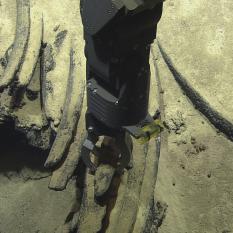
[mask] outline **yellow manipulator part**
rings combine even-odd
[[[160,119],[157,119],[152,122],[148,124],[141,128],[142,132],[142,134],[137,140],[140,144],[144,144],[148,142],[151,138],[157,138],[161,132],[162,132],[164,128],[162,123]]]

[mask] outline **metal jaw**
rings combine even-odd
[[[119,149],[120,153],[118,159],[116,167],[119,174],[122,174],[125,168],[128,169],[132,168],[133,164],[133,160],[132,155],[133,145],[131,135],[136,139],[139,139],[143,144],[149,141],[152,137],[156,137],[162,132],[163,128],[162,124],[159,120],[160,113],[157,111],[153,117],[149,113],[144,120],[133,126],[128,126],[122,127],[122,130],[115,134],[114,139],[115,137],[115,146]],[[103,152],[100,148],[95,145],[98,142],[99,136],[92,130],[88,131],[88,135],[83,144],[81,152],[81,156],[85,164],[90,170],[91,172],[95,172],[97,168],[95,164],[91,160],[91,153],[98,157],[100,157]]]
[[[96,170],[96,166],[91,160],[91,152],[96,155],[98,154],[96,153],[98,150],[96,146],[95,145],[98,140],[98,136],[93,135],[95,134],[88,133],[87,137],[84,141],[81,151],[81,156],[85,165],[89,168],[91,172],[95,172]]]
[[[116,147],[119,148],[120,153],[118,159],[116,171],[118,174],[122,174],[124,171],[124,169],[128,169],[132,168],[132,153],[133,145],[132,140],[128,132],[124,131],[122,132],[121,132],[115,137]],[[98,141],[99,137],[92,132],[88,132],[87,138],[84,141],[81,151],[81,156],[85,165],[89,168],[91,172],[95,172],[97,168],[95,164],[91,161],[91,154],[92,152],[95,156],[100,157],[101,155],[101,148],[100,148],[95,145]]]
[[[146,118],[140,122],[136,125],[129,126],[125,126],[123,127],[125,130],[142,144],[143,144],[149,141],[151,138],[156,137],[163,131],[163,126],[159,118],[160,118],[160,112],[157,110],[154,115],[153,117],[149,114],[147,114]]]

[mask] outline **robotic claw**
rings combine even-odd
[[[91,153],[97,156],[101,156],[101,148],[96,146],[100,136],[108,136],[115,139],[115,145],[120,151],[117,166],[117,172],[121,174],[124,170],[132,167],[132,153],[133,145],[131,136],[142,141],[147,141],[162,130],[162,126],[157,119],[159,114],[153,117],[148,113],[148,107],[150,80],[150,68],[149,63],[150,45],[156,37],[157,24],[162,14],[163,1],[157,0],[82,0],[80,7],[82,20],[84,28],[85,49],[86,63],[87,103],[86,122],[87,136],[82,146],[81,155],[84,162],[91,172],[95,172],[97,168],[95,164],[91,161]]]

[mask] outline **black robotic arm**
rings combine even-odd
[[[116,139],[116,146],[118,146],[121,152],[119,159],[118,171],[122,172],[125,168],[130,167],[132,144],[130,134],[136,138],[145,137],[150,137],[150,131],[145,132],[140,129],[145,126],[154,122],[153,117],[148,114],[148,107],[150,80],[150,68],[149,63],[150,45],[156,37],[157,24],[161,16],[163,3],[157,0],[118,0],[114,1],[106,0],[83,0],[81,3],[81,13],[84,30],[86,65],[87,100],[86,125],[88,136],[84,142],[81,154],[86,165],[94,172],[96,168],[89,157],[91,152],[98,156],[99,152],[99,148],[95,146],[99,136],[109,136]]]

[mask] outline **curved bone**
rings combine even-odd
[[[20,73],[18,77],[17,84],[20,88],[25,87],[30,83],[39,57],[42,39],[42,32],[43,34],[42,27],[42,16],[39,14],[41,13],[33,12],[33,7],[31,7],[31,15],[34,17],[31,17],[30,30],[30,34],[29,36],[27,48],[22,66]]]
[[[13,92],[8,98],[9,98],[9,108],[11,109],[21,105],[25,93],[26,87],[29,92],[33,93],[33,87],[37,86],[39,85],[34,85],[35,82],[38,83],[40,74],[36,74],[37,66],[40,64],[39,57],[41,49],[42,36],[43,32],[42,27],[42,18],[39,13],[37,13],[32,10],[31,11],[31,17],[30,30],[28,42],[25,53],[22,63],[21,68],[17,75],[17,79],[16,82],[11,88]],[[33,7],[29,8],[33,10]]]
[[[15,0],[3,0],[2,2],[1,0],[0,11],[1,18],[0,25],[0,39],[1,43],[0,50],[0,80],[3,75],[3,73],[6,68],[9,61],[10,54],[12,50],[15,37],[17,22],[16,24],[17,10],[17,5]]]
[[[54,44],[47,44],[43,50],[42,59],[42,72],[41,76],[42,86],[42,93],[43,109],[45,113],[47,118],[53,122],[54,122],[55,126],[59,124],[63,109],[63,105],[65,101],[66,97],[66,88],[64,88],[69,79],[70,75],[71,62],[70,57],[71,42],[71,38],[67,35],[62,44],[58,50]]]
[[[94,180],[94,176],[87,173],[86,176],[86,183],[85,185],[83,199],[79,213],[78,222],[78,228],[77,233],[95,233],[101,230],[102,224],[102,219],[104,218],[106,211],[106,206],[101,207],[103,206],[98,205],[95,201]]]
[[[149,146],[146,161],[146,167],[141,188],[139,206],[136,219],[133,230],[134,233],[143,233],[146,227],[146,223],[149,216],[150,207],[153,200],[154,191],[155,187],[158,169],[159,158],[159,154],[156,147],[155,146],[155,142],[156,141],[152,140],[149,142]]]
[[[63,157],[65,152],[69,146],[72,139],[74,135],[74,132],[80,116],[82,108],[85,89],[85,85],[83,72],[84,72],[83,68],[79,62],[79,57],[71,49],[70,60],[71,58],[70,67],[70,73],[67,86],[66,94],[66,98],[63,107],[63,112],[61,121],[59,126],[57,135],[51,150],[48,158],[46,162],[46,166],[53,166],[59,162]]]
[[[49,188],[57,190],[61,190],[65,189],[66,186],[68,181],[73,174],[78,164],[80,156],[81,148],[83,143],[83,139],[84,139],[86,134],[85,125],[85,104],[82,110],[78,125],[77,126],[76,135],[73,142],[69,148],[67,157],[63,164],[56,170],[54,171],[50,181]],[[61,154],[59,153],[57,154],[53,154],[53,156],[60,156]],[[84,98],[84,103],[86,103],[85,99]]]
[[[119,186],[123,185],[123,188],[120,188],[116,202],[115,206],[111,213],[109,221],[110,223],[108,228],[106,232],[112,233],[119,232],[132,232],[130,231],[136,219],[137,211],[138,207],[141,188],[141,184],[143,179],[145,166],[145,155],[143,146],[139,144],[136,140],[133,140],[133,150],[134,164],[133,169],[129,170],[128,174],[128,178],[126,184],[122,184]]]
[[[6,87],[12,82],[14,81],[14,79],[19,71],[21,67],[25,53],[26,48],[28,43],[30,23],[30,4],[29,0],[17,0],[17,21],[16,32],[13,49],[10,55],[9,62],[0,80],[0,90],[1,90]]]

